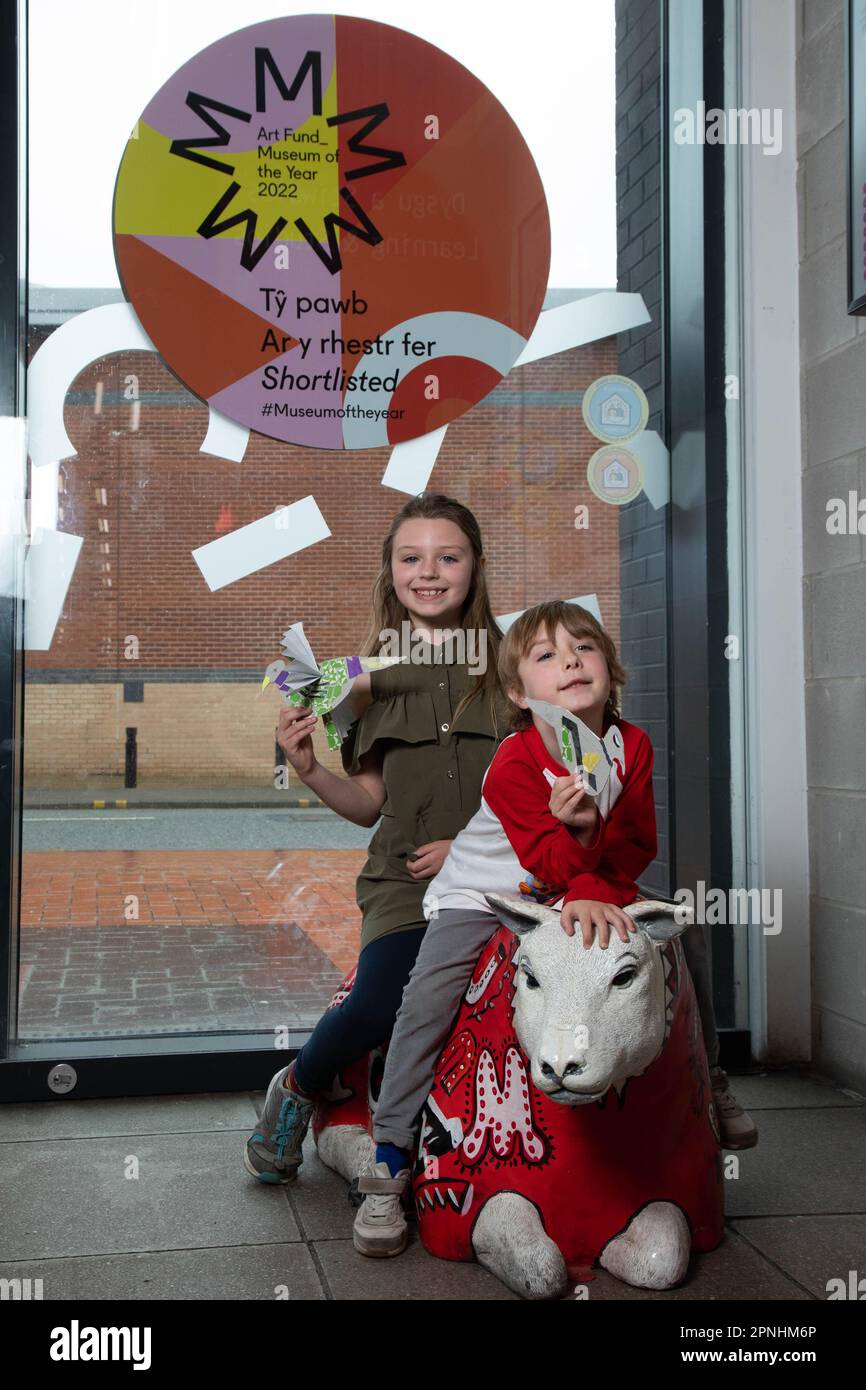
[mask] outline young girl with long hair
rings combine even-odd
[[[399,635],[410,624],[413,657],[358,678],[352,692],[353,712],[359,716],[341,750],[345,779],[318,763],[311,737],[317,718],[306,708],[284,707],[279,715],[278,742],[302,781],[329,807],[357,825],[372,826],[382,817],[357,882],[356,897],[363,916],[360,954],[353,988],[344,1002],[326,1011],[293,1063],[271,1078],[259,1124],[246,1143],[245,1169],[264,1183],[293,1181],[302,1162],[301,1148],[318,1094],[328,1089],[340,1070],[388,1039],[427,925],[421,904],[430,879],[439,872],[454,838],[479,808],[482,779],[506,727],[507,706],[497,675],[500,632],[489,603],[481,536],[476,518],[464,505],[441,494],[423,494],[407,502],[394,519],[382,546],[382,565],[373,590],[371,622],[361,655],[378,655],[386,629]],[[467,633],[484,661],[464,661]],[[450,631],[458,641],[441,640]]]

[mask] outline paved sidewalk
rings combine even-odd
[[[186,1030],[304,1028],[313,1026],[358,954],[361,918],[355,899],[355,880],[365,858],[365,850],[280,850],[252,851],[103,851],[72,855],[67,852],[28,852],[24,859],[19,1033],[24,1038]]]
[[[0,1159],[0,1187],[13,1196],[0,1229],[0,1279],[42,1279],[44,1300],[274,1300],[278,1286],[286,1286],[290,1300],[513,1300],[515,1296],[478,1265],[441,1262],[424,1252],[413,1225],[408,1251],[396,1260],[367,1260],[353,1249],[346,1183],[319,1163],[309,1138],[298,1183],[285,1191],[258,1184],[243,1171],[241,1153],[264,1097],[259,1094],[198,1095],[131,1100],[36,1103],[4,1106]],[[652,1294],[628,1287],[601,1271],[579,1275],[589,1288],[589,1300],[727,1300],[750,1304],[772,1299],[806,1302],[827,1297],[827,1280],[866,1272],[866,1177],[866,1102],[818,1079],[780,1074],[736,1077],[735,1092],[760,1125],[760,1145],[739,1157],[740,1178],[727,1184],[727,1238],[717,1251],[693,1259],[686,1282],[674,1291]],[[140,1159],[139,1180],[128,1181],[130,1153]]]
[[[187,808],[192,807],[215,808],[254,807],[283,808],[308,807],[322,808],[324,804],[295,778],[286,789],[279,790],[271,786],[237,788],[217,786],[210,788],[149,784],[134,788],[125,788],[119,785],[91,788],[25,789],[24,810],[47,809],[138,808]]]

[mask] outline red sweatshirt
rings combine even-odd
[[[616,759],[608,784],[597,801],[599,816],[596,833],[590,845],[582,846],[573,831],[548,810],[552,780],[570,774],[548,751],[535,725],[508,736],[498,748],[483,780],[480,809],[455,839],[439,874],[434,877],[424,899],[425,916],[430,917],[435,908],[468,908],[490,911],[485,892],[516,894],[523,891],[544,902],[590,899],[625,906],[637,897],[636,879],[654,859],[657,848],[655,813],[652,786],[653,750],[647,735],[635,725],[619,719],[625,768]]]

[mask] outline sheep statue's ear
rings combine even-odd
[[[559,920],[559,913],[528,898],[485,893],[485,898],[502,924],[519,936],[526,935],[548,920]]]
[[[640,929],[654,942],[664,943],[682,934],[694,920],[694,910],[684,903],[662,900],[652,900],[633,903],[622,909],[636,921]]]

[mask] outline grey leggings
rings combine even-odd
[[[482,949],[500,923],[491,913],[469,909],[443,909],[430,921],[406,985],[392,1033],[373,1125],[374,1140],[408,1150],[413,1147],[418,1118],[434,1078],[436,1060],[450,1033],[453,1021]],[[717,1065],[718,1051],[704,926],[694,925],[682,934],[683,949],[696,992],[709,1066]]]

